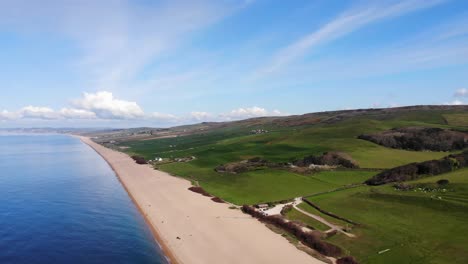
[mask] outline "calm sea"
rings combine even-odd
[[[152,236],[151,232],[140,214],[106,162],[90,148],[75,138],[62,135],[0,135],[0,263],[121,263],[166,263],[162,253]]]

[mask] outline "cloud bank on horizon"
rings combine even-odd
[[[146,114],[141,107],[135,102],[128,101],[115,98],[111,92],[103,91],[94,93],[84,93],[81,98],[73,100],[69,107],[62,108],[57,111],[48,107],[28,106],[22,108],[17,111],[12,112],[4,110],[0,113],[0,120],[4,121],[9,120],[28,119],[45,120],[113,120],[142,121],[155,122],[165,125],[191,123],[209,121],[230,121],[256,117],[271,116],[280,116],[284,114],[277,110],[269,111],[258,106],[235,109],[229,112],[216,114],[207,112],[202,112],[194,111],[183,116],[179,116],[156,112]]]
[[[214,0],[102,1],[81,0],[70,2],[58,1],[0,0],[0,126],[25,126],[70,124],[99,125],[105,120],[114,127],[122,124],[167,125],[209,121],[225,121],[252,117],[342,109],[428,104],[468,104],[468,18],[468,2],[461,0],[297,1]]]

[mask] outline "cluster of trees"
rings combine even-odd
[[[358,138],[372,142],[386,147],[419,151],[425,150],[438,151],[443,151],[460,150],[468,147],[468,133],[438,128],[409,127],[411,128],[402,128],[394,129],[380,133],[374,134],[366,134],[358,136]]]
[[[277,163],[269,162],[259,157],[255,157],[247,160],[244,160],[240,162],[235,162],[229,163],[222,165],[217,166],[215,169],[216,172],[225,173],[230,173],[234,174],[241,173],[257,169],[263,167],[273,168],[277,168],[286,166],[286,164],[282,163]]]
[[[284,218],[278,215],[274,216],[268,216],[263,214],[252,207],[247,205],[243,205],[242,211],[252,216],[262,222],[273,225],[284,230],[289,233],[293,235],[300,241],[304,244],[322,254],[326,256],[338,257],[342,255],[343,253],[342,249],[337,246],[324,241],[321,238],[321,234],[319,233],[308,231],[304,231],[301,225],[294,222],[285,220]]]
[[[296,160],[292,162],[292,164],[296,166],[296,168],[305,168],[310,169],[311,165],[324,166],[328,166],[350,168],[359,168],[358,164],[348,155],[342,152],[327,152],[319,156],[310,155],[302,159]],[[261,168],[291,168],[291,163],[287,163],[283,162],[278,163],[270,162],[259,157],[255,157],[250,159],[237,162],[228,163],[215,167],[214,171],[221,173],[229,173],[236,174],[254,170]]]
[[[346,168],[359,168],[358,164],[348,155],[342,152],[327,152],[320,156],[311,155],[299,160],[293,162],[294,165],[300,167],[308,167],[311,165],[321,165],[336,166],[340,166]]]
[[[148,163],[144,157],[136,155],[134,155],[130,157],[134,160],[136,160],[134,161],[138,164],[146,164]]]
[[[380,185],[393,182],[400,182],[404,181],[413,180],[424,176],[433,175],[437,175],[449,172],[453,170],[465,167],[468,167],[468,151],[462,152],[464,153],[450,155],[441,159],[437,160],[433,160],[417,163],[413,163],[386,170],[376,175],[372,178],[364,182],[369,185]]]

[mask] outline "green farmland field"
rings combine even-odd
[[[468,228],[466,221],[468,214],[468,169],[464,169],[435,177],[426,178],[416,182],[429,182],[433,183],[440,179],[448,179],[450,183],[448,192],[444,193],[407,192],[394,190],[391,186],[373,187],[362,187],[311,197],[310,200],[326,210],[360,223],[363,227],[356,227],[352,230],[359,238],[352,239],[342,235],[337,235],[329,240],[347,249],[363,263],[468,263],[468,253],[465,248],[468,243]],[[391,250],[381,254],[377,253],[387,249]],[[310,211],[316,210],[310,207]]]
[[[176,137],[139,141],[125,141],[117,143],[127,153],[141,155],[150,160],[156,157],[176,158],[193,156],[197,159],[184,163],[170,163],[158,165],[158,169],[187,179],[214,195],[237,205],[265,203],[305,196],[323,209],[361,224],[354,226],[321,213],[303,202],[299,207],[338,225],[349,228],[356,237],[351,238],[339,233],[329,238],[330,242],[339,246],[363,263],[468,263],[468,178],[468,168],[443,175],[421,179],[410,184],[433,184],[440,179],[450,180],[448,189],[443,193],[395,190],[391,185],[372,187],[361,184],[382,170],[410,163],[443,158],[450,152],[414,151],[388,148],[357,138],[361,134],[378,132],[401,127],[432,127],[467,130],[466,113],[446,110],[420,110],[414,111],[393,112],[354,116],[336,121],[311,123],[290,126],[271,123],[265,126],[258,120],[242,125],[223,126],[218,129]],[[215,172],[218,165],[259,157],[268,161],[286,163],[312,155],[319,155],[328,151],[337,151],[346,153],[359,165],[359,169],[337,169],[307,174],[299,174],[286,169],[262,168],[236,174]],[[327,230],[326,226],[293,209],[287,214],[287,218],[300,221],[318,230]],[[251,134],[250,129],[267,128],[269,133]],[[320,116],[317,120],[331,118],[331,114]]]

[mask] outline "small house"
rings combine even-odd
[[[260,209],[264,209],[269,207],[268,204],[259,204],[255,206]]]

